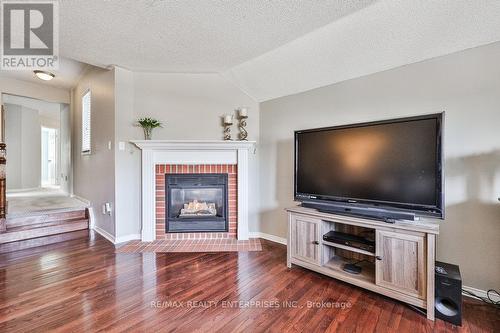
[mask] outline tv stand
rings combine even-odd
[[[287,208],[288,216],[287,264],[290,268],[294,264],[398,300],[427,310],[427,318],[434,321],[434,274],[436,237],[439,233],[439,225],[430,221],[420,221],[412,222],[397,220],[391,224],[371,219],[321,212],[314,209],[302,207]],[[375,253],[356,247],[323,240],[323,235],[332,230],[344,233],[373,238],[375,242]],[[344,270],[345,265],[353,263],[362,268],[358,275]]]

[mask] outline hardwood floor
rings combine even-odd
[[[432,322],[408,307],[384,297],[297,267],[286,269],[285,246],[262,240],[263,252],[203,253],[136,253],[132,254],[116,253],[113,244],[91,232],[89,238],[78,239],[52,245],[0,255],[0,332],[46,332],[137,331],[222,332],[245,331],[306,332],[321,331],[396,332],[441,331],[492,332],[500,327],[500,313],[498,309],[466,298],[464,305],[464,324],[458,328],[439,320]]]

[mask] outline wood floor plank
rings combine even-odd
[[[76,239],[52,245],[0,255],[0,332],[92,332],[96,331],[117,332],[372,332],[494,332],[500,325],[500,311],[495,308],[467,298],[464,303],[464,322],[461,329],[440,320],[432,322],[405,305],[379,295],[295,266],[291,269],[286,268],[286,250],[284,246],[262,240],[262,252],[174,253],[116,253],[114,245],[90,231],[89,237]]]

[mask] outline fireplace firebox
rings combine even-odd
[[[227,174],[166,174],[165,176],[166,198],[165,196],[167,210],[166,219],[166,232],[172,233],[189,232],[228,232],[228,178]]]

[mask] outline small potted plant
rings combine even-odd
[[[162,127],[162,123],[159,121],[155,119],[149,117],[145,117],[144,118],[140,118],[137,122],[139,126],[143,128],[145,139],[146,140],[151,140],[152,138],[152,131],[153,129],[158,127]]]

